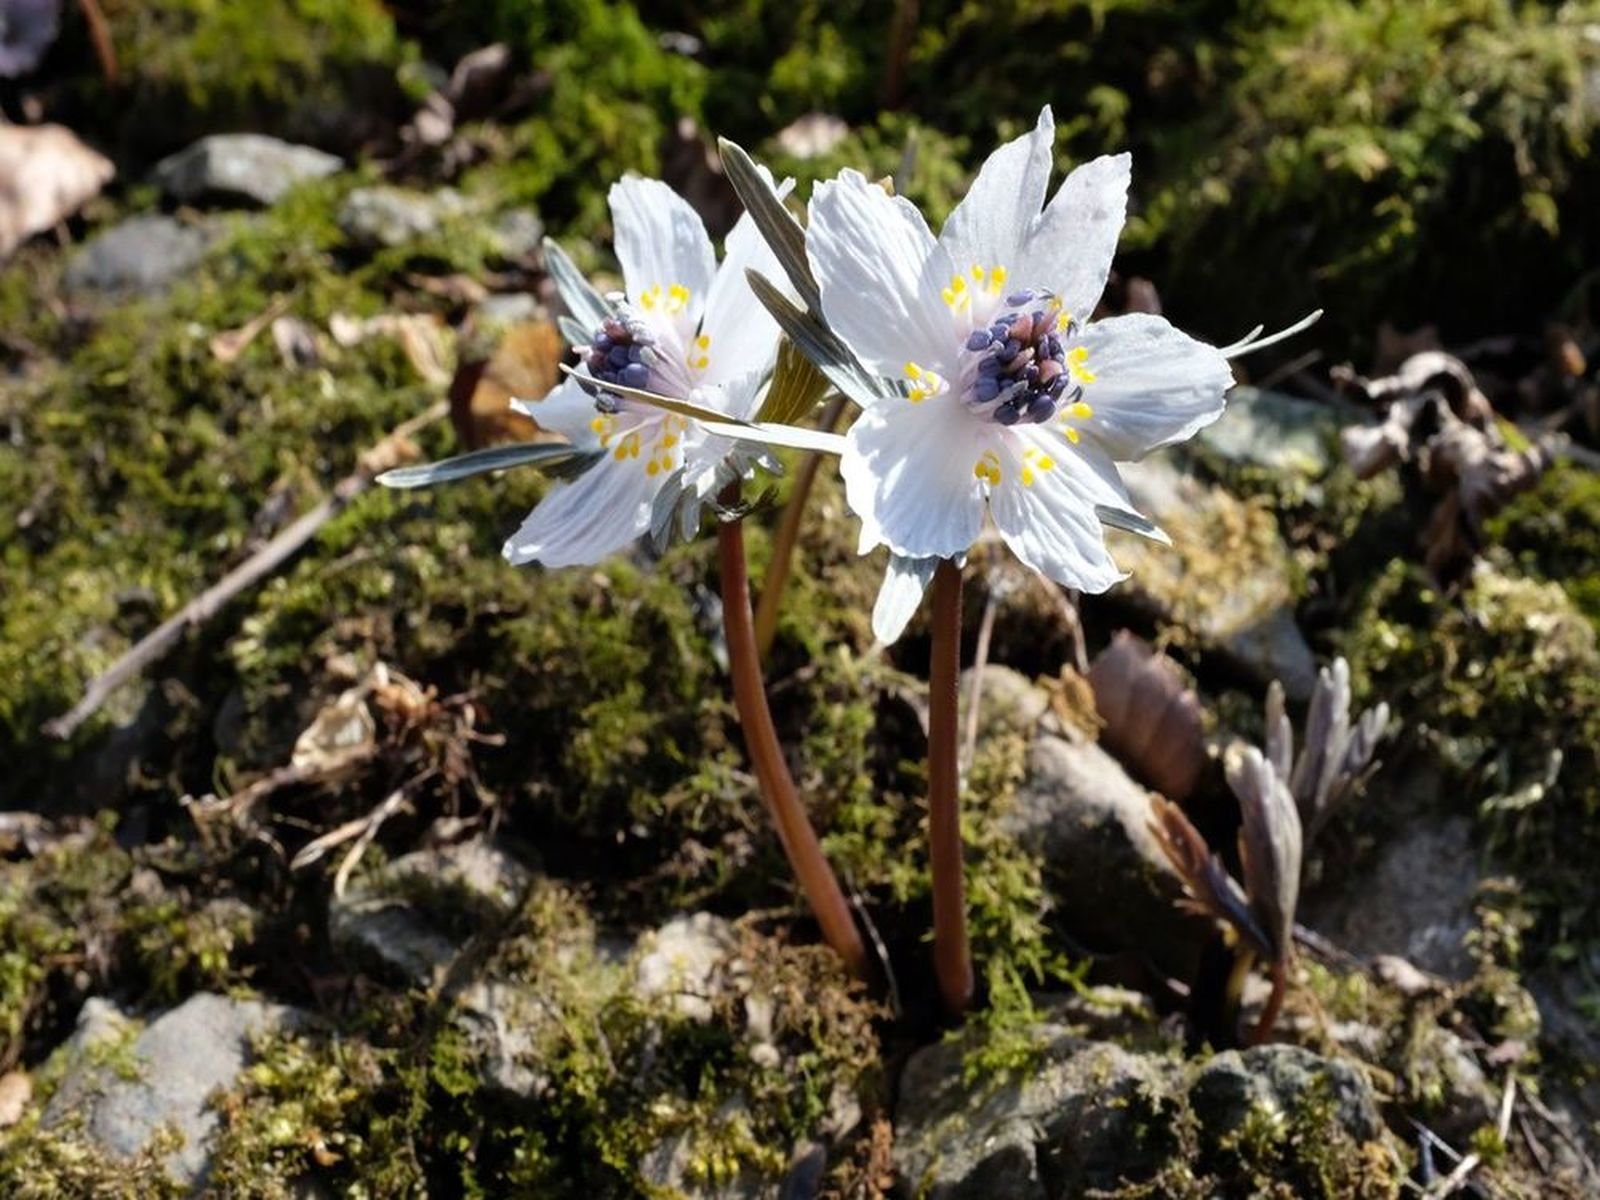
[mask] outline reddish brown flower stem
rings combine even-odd
[[[961,1016],[970,1005],[975,985],[966,927],[960,811],[959,742],[957,727],[962,578],[959,566],[946,559],[936,569],[932,586],[932,656],[929,675],[929,824],[934,936],[934,966],[941,996],[950,1015]]]
[[[741,521],[720,521],[718,534],[724,625],[736,705],[750,758],[785,854],[828,944],[837,952],[854,975],[865,978],[868,966],[864,944],[833,870],[828,863],[789,772],[768,707],[756,643]],[[738,501],[736,484],[722,498],[730,506]]]
[[[1274,962],[1271,968],[1271,991],[1249,1039],[1249,1045],[1259,1045],[1264,1043],[1270,1035],[1282,1008],[1287,988],[1287,972],[1285,963],[1280,960]]]

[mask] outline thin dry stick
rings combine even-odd
[[[970,1004],[975,986],[966,928],[963,871],[963,848],[959,819],[960,789],[957,722],[962,579],[960,569],[949,559],[940,562],[934,574],[932,608],[933,638],[929,685],[929,824],[935,971],[942,999],[951,1015],[960,1016]]]
[[[80,7],[88,26],[92,45],[107,83],[115,87],[119,80],[119,69],[109,26],[97,0],[80,0]]]
[[[1249,1040],[1251,1045],[1262,1045],[1270,1035],[1281,1010],[1285,997],[1287,985],[1286,963],[1280,958],[1271,966],[1271,993],[1260,1015]]]
[[[755,627],[758,650],[764,662],[768,657],[775,634],[782,598],[790,572],[795,548],[810,494],[821,463],[821,453],[811,452],[804,455],[796,474],[795,481],[775,534],[766,578],[756,608]],[[845,399],[837,395],[823,411],[818,428],[832,432],[844,409]]]
[[[786,856],[826,939],[856,977],[866,977],[867,952],[836,877],[827,861],[787,767],[767,703],[755,639],[742,528],[739,521],[723,521],[717,527],[725,633],[736,704],[748,752]],[[722,498],[730,508],[738,502],[737,485],[731,485]]]
[[[1482,1161],[1481,1155],[1473,1151],[1462,1158],[1448,1176],[1441,1180],[1437,1187],[1427,1192],[1428,1200],[1441,1200],[1461,1189]],[[1517,1092],[1515,1074],[1508,1074],[1498,1113],[1497,1130],[1500,1143],[1504,1145],[1509,1135],[1509,1128]]]
[[[978,631],[967,701],[967,719],[961,759],[963,768],[970,767],[975,755],[980,723],[983,675],[987,662],[998,605],[997,590],[990,586]]]
[[[418,416],[402,424],[361,457],[357,470],[337,483],[328,497],[292,523],[246,560],[138,642],[111,667],[90,682],[82,699],[67,713],[44,724],[43,731],[48,737],[64,740],[72,735],[115,691],[168,653],[189,629],[204,625],[239,594],[275,571],[307,543],[328,522],[371,486],[377,474],[394,466],[412,453],[408,445],[411,435],[448,415],[448,402],[439,402]]]

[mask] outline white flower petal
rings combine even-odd
[[[1225,407],[1225,393],[1233,384],[1232,371],[1221,352],[1180,332],[1160,316],[1132,314],[1090,323],[1075,340],[1089,352],[1086,365],[1096,378],[1084,387],[1083,400],[1093,410],[1092,418],[1076,423],[1085,439],[1093,438],[1117,461],[1136,460],[1156,448],[1184,440],[1222,415]]]
[[[755,296],[747,281],[746,270],[754,267],[793,299],[793,292],[778,261],[748,214],[743,214],[726,239],[723,258],[710,289],[702,321],[701,332],[709,338],[709,364],[701,378],[709,383],[728,383],[754,372],[764,372],[772,365],[780,335],[779,326]],[[776,190],[780,198],[792,188],[792,180],[787,180]]]
[[[974,421],[954,397],[946,393],[913,405],[908,399],[865,411],[849,429],[841,464],[848,502],[863,522],[862,545],[887,544],[894,552],[910,557],[951,557],[967,550],[980,532],[984,509],[982,489],[973,469],[991,439],[981,423]]]
[[[690,291],[686,312],[692,324],[700,318],[715,274],[715,253],[703,223],[694,209],[665,183],[630,175],[613,184],[608,196],[613,217],[615,250],[623,271],[628,300],[638,305],[642,293],[658,285],[664,290],[678,284]]]
[[[1019,283],[1035,281],[1019,254],[1042,211],[1051,170],[1055,132],[1050,107],[1044,106],[1033,131],[999,147],[987,159],[962,200],[951,213],[938,239],[959,269],[1004,267]]]
[[[898,639],[918,607],[940,560],[936,557],[913,559],[891,553],[887,571],[872,613],[872,627],[875,638],[885,644],[891,644]]]
[[[1111,498],[1121,495],[1123,507],[1132,507],[1112,465],[1100,455],[1083,455],[1049,430],[1037,426],[1008,444],[1013,453],[1003,465],[1001,482],[990,491],[990,511],[1006,543],[1024,563],[1060,584],[1090,593],[1101,593],[1126,576],[1115,565],[1105,545],[1103,528],[1094,505],[1117,502]],[[1037,456],[1029,463],[1022,455],[1027,448],[1046,455],[1053,464],[1041,470]]]
[[[888,378],[903,380],[905,363],[913,362],[948,375],[959,347],[949,312],[939,293],[954,274],[948,256],[934,239],[919,212],[902,198],[892,197],[854,170],[846,170],[836,179],[819,184],[812,195],[806,240],[808,257],[819,285],[825,320],[869,368]]]
[[[595,399],[573,377],[568,376],[562,383],[538,399],[514,398],[509,404],[513,410],[534,420],[544,429],[560,434],[577,445],[590,445],[598,440],[592,425],[597,413]]]
[[[647,474],[645,458],[606,458],[572,482],[556,483],[503,548],[503,555],[514,565],[538,561],[549,568],[596,563],[628,546],[649,529],[652,499],[667,477]]]
[[[1125,153],[1093,159],[1071,171],[1043,212],[1026,243],[1017,281],[1051,287],[1069,313],[1080,322],[1088,321],[1102,295],[1125,217],[1131,172],[1131,156]]]

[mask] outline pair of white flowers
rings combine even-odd
[[[1047,107],[1032,131],[993,152],[936,239],[916,207],[849,170],[813,189],[804,248],[820,297],[820,316],[879,382],[850,395],[863,409],[839,445],[848,502],[861,520],[861,552],[887,545],[892,562],[873,620],[881,639],[898,637],[939,560],[963,556],[983,530],[986,513],[1017,557],[1060,585],[1100,593],[1123,577],[1104,544],[1106,523],[1161,536],[1136,513],[1115,465],[1187,438],[1221,415],[1232,376],[1225,352],[1190,338],[1156,315],[1132,314],[1093,322],[1125,216],[1131,164],[1127,154],[1094,159],[1072,171],[1046,204],[1055,129]],[[702,222],[687,203],[661,182],[628,177],[611,188],[610,199],[625,291],[610,298],[573,379],[519,410],[602,457],[576,480],[556,484],[504,549],[509,560],[556,566],[597,561],[677,519],[691,532],[705,503],[753,467],[764,441],[793,444],[750,427],[777,355],[780,329],[750,289],[747,269],[780,279],[779,264],[746,213],[730,235],[720,267]],[[605,385],[687,401],[681,413],[651,405]],[[691,411],[725,413],[727,425],[701,421]]]

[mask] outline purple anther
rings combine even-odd
[[[1020,308],[1032,302],[1035,297],[1034,292],[1029,289],[1023,289],[1007,295],[1006,300],[1007,305],[1014,308]]]
[[[638,389],[642,389],[646,387],[649,381],[649,372],[648,368],[638,363],[630,363],[621,370],[618,382],[627,387]]]
[[[980,375],[974,385],[974,397],[981,403],[987,403],[993,401],[999,394],[999,381],[992,375]]]
[[[1008,403],[995,408],[994,419],[1003,425],[1008,426],[1014,425],[1019,421],[1021,414],[1012,404]]]
[[[986,349],[993,342],[993,336],[988,330],[975,330],[969,336],[966,346],[969,351],[980,352]]]

